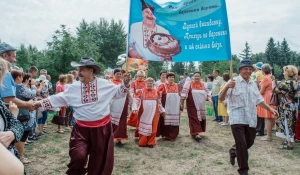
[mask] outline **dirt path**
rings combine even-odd
[[[237,174],[237,165],[231,167],[229,160],[228,150],[233,143],[233,140],[229,126],[225,127],[221,127],[217,123],[210,121],[213,119],[208,117],[207,128],[207,132],[202,134],[203,138],[200,143],[196,142],[190,137],[186,114],[187,113],[183,113],[180,129],[180,134],[178,138],[175,142],[166,141],[162,139],[157,139],[157,145],[154,149],[146,148],[141,148],[137,146],[137,140],[133,138],[133,130],[129,127],[128,132],[130,137],[126,144],[125,148],[119,148],[115,147],[115,161],[113,174],[120,175],[128,174],[167,175],[172,174],[179,175],[183,174],[188,175],[228,175]],[[68,146],[70,131],[63,134],[59,134],[55,132],[57,127],[49,123],[48,128],[49,133],[34,144],[26,147],[26,156],[33,162],[25,167],[29,175],[60,174],[64,174],[67,168],[66,167],[69,161],[68,150]],[[261,141],[257,138],[254,145],[250,150],[250,174],[276,175],[287,174],[295,175],[300,174],[300,144],[296,145],[294,151],[286,151],[278,149],[282,140],[275,137],[273,142],[269,143]]]

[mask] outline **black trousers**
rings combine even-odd
[[[249,170],[248,161],[249,157],[248,153],[248,149],[254,144],[254,141],[256,136],[256,132],[255,128],[252,128],[248,126],[250,125],[238,124],[234,124],[236,125],[231,125],[231,128],[235,143],[229,151],[230,151],[231,156],[236,157],[237,157],[238,166],[239,166],[238,172],[241,173],[242,173]]]
[[[263,135],[264,135],[265,123],[265,119],[263,118],[257,117],[257,123],[256,132],[258,132],[262,134]]]

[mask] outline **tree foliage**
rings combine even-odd
[[[246,40],[245,47],[245,49],[241,51],[243,52],[239,54],[241,59],[248,59],[252,60],[252,51],[250,46]]]

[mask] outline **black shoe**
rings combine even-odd
[[[154,146],[153,145],[149,145],[148,148],[154,148]]]
[[[219,121],[217,119],[213,119],[215,120],[211,120],[214,121]]]
[[[260,132],[258,132],[257,131],[256,136],[264,136],[264,134]]]
[[[116,145],[117,146],[120,148],[123,148],[124,146],[125,145],[120,142],[117,142]]]
[[[230,162],[233,167],[235,164],[235,157],[231,152],[229,149]]]

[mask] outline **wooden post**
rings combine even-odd
[[[233,72],[232,59],[230,61],[230,75],[232,81],[233,79]]]

